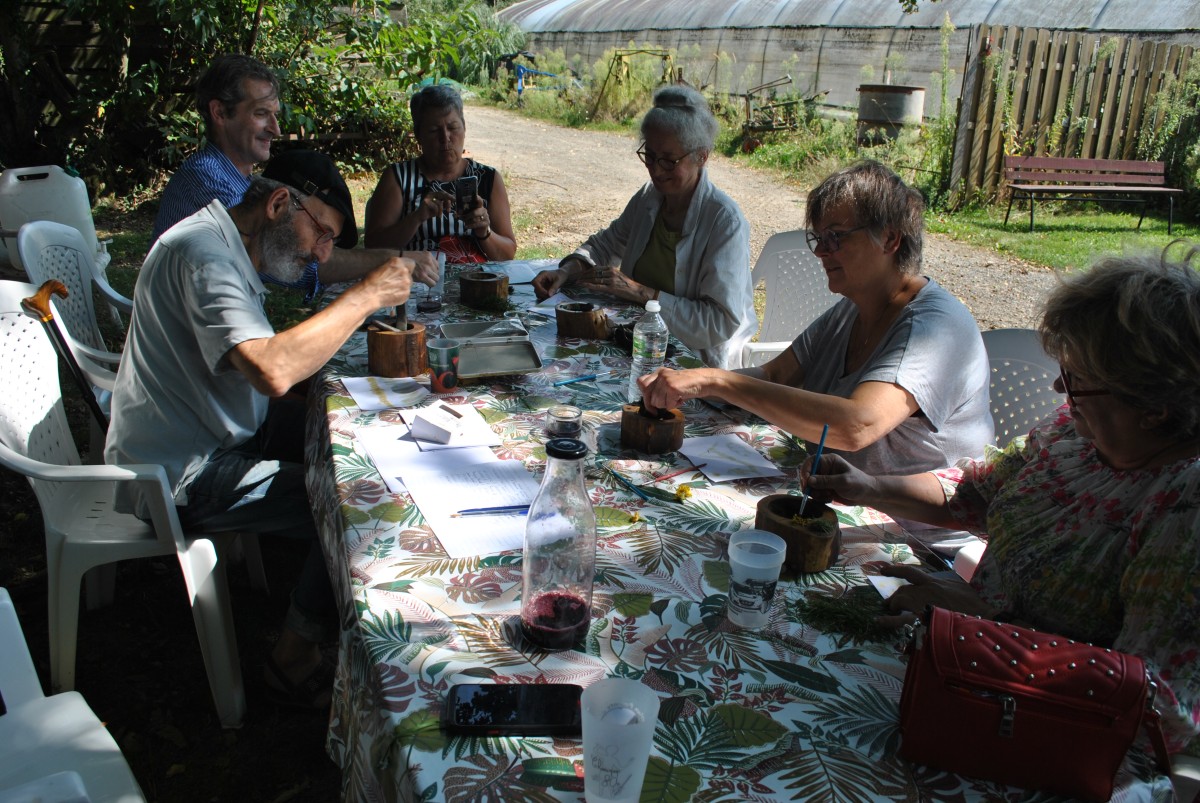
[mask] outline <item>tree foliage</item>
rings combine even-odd
[[[94,189],[123,192],[145,184],[189,154],[204,135],[191,95],[194,83],[216,53],[244,51],[278,71],[283,86],[281,130],[307,138],[322,134],[365,135],[365,139],[322,140],[320,146],[354,167],[373,167],[407,153],[407,93],[418,83],[433,78],[478,78],[498,54],[521,40],[517,31],[501,27],[487,8],[473,0],[427,0],[419,5],[410,4],[399,22],[391,17],[387,0],[362,0],[345,6],[319,0],[60,0],[57,6],[28,2],[0,4],[0,163],[12,166],[55,163],[75,167]],[[64,31],[84,30],[84,40],[65,41]]]

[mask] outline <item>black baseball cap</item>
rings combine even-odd
[[[335,163],[329,156],[318,151],[301,149],[284,151],[273,156],[263,170],[262,176],[291,186],[305,196],[312,195],[344,215],[344,224],[335,245],[344,249],[354,248],[358,241],[358,230],[350,192]]]

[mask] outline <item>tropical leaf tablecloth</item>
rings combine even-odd
[[[646,503],[597,469],[589,470],[588,486],[598,517],[598,550],[593,618],[584,649],[547,654],[523,642],[519,634],[520,551],[451,560],[407,494],[391,494],[355,438],[355,429],[400,421],[396,411],[362,412],[339,380],[367,373],[364,335],[356,335],[327,367],[311,395],[308,459],[309,490],[340,607],[342,627],[327,750],[343,771],[344,801],[582,801],[582,748],[578,738],[446,737],[439,725],[448,687],[460,682],[590,683],[611,675],[637,679],[659,693],[662,704],[641,801],[860,800],[1050,800],[1051,796],[1001,787],[898,760],[898,707],[905,665],[894,640],[869,641],[817,629],[800,612],[811,595],[842,598],[867,584],[860,567],[868,561],[916,562],[898,525],[871,509],[839,509],[844,547],[838,565],[825,572],[781,581],[766,628],[744,631],[726,622],[729,534],[753,525],[757,501],[769,493],[796,492],[806,445],[740,410],[721,412],[695,401],[685,405],[687,436],[733,433],[780,468],[785,477],[710,484],[696,471],[653,485],[651,477],[691,465],[677,453],[654,458],[619,451],[619,419],[629,358],[611,343],[557,339],[553,322],[530,328],[544,363],[542,372],[463,387],[458,394],[433,398],[474,405],[501,438],[500,458],[521,461],[539,477],[544,467],[542,412],[553,401],[579,405],[598,455],[629,479],[660,491]],[[1119,778],[1119,800],[1169,800],[1169,785],[1139,759],[1129,759]],[[552,387],[555,378],[612,370],[599,381]],[[444,312],[456,320],[484,317],[452,304]],[[676,365],[699,364],[681,350]]]

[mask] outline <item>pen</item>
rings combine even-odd
[[[485,515],[527,515],[529,508],[529,504],[522,504],[518,505],[513,505],[464,509],[451,514],[451,517],[463,517]]]
[[[701,469],[707,466],[707,463],[702,463],[691,467],[682,469],[653,478],[654,482],[670,479],[683,474]]]
[[[567,379],[561,380],[551,383],[552,388],[585,381],[593,380],[601,376],[607,375],[613,372],[610,371],[606,372],[589,374]]]

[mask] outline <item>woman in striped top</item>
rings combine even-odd
[[[446,253],[449,262],[505,261],[514,258],[516,245],[511,223],[509,199],[500,172],[463,156],[466,128],[461,97],[453,87],[437,84],[421,89],[410,101],[414,131],[422,154],[415,159],[393,164],[385,171],[367,205],[365,241],[367,248],[385,247],[406,250],[439,250]],[[468,211],[455,210],[455,180],[473,176],[478,179],[478,190]]]

